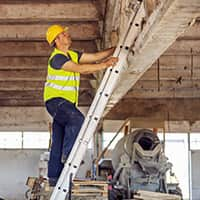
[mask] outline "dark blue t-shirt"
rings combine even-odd
[[[62,54],[57,54],[50,60],[50,64],[52,68],[57,69],[61,69],[64,63],[68,61],[72,60],[69,55],[68,57]],[[73,51],[76,52],[78,55],[78,63],[82,55],[82,53],[77,51]]]

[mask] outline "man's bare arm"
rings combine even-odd
[[[113,55],[114,51],[115,51],[115,47],[114,47],[101,51],[94,53],[83,53],[79,61],[81,64],[90,63],[94,63],[98,61],[100,61],[112,55]]]
[[[111,66],[113,66],[117,63],[118,59],[119,58],[112,57],[110,58],[104,62],[99,63],[95,64],[77,64],[72,61],[69,61],[65,63],[62,67],[62,69],[66,71],[77,72],[83,74],[89,74],[103,69],[107,68]]]

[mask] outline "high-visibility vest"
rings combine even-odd
[[[78,104],[78,96],[80,81],[80,73],[74,72],[65,71],[62,69],[55,69],[51,66],[50,62],[53,57],[58,54],[61,54],[67,56],[69,55],[72,61],[76,63],[78,63],[78,53],[70,50],[65,53],[55,48],[50,57],[48,63],[48,72],[47,79],[45,84],[44,93],[44,99],[45,103],[48,100],[53,99],[51,98],[61,97],[73,103]]]

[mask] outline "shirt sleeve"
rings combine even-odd
[[[61,69],[64,63],[67,63],[65,62],[72,60],[66,56],[62,54],[57,54],[50,60],[50,64],[52,68],[57,69]]]
[[[76,50],[72,50],[78,54],[78,62],[79,62],[81,57],[83,53],[84,52],[80,52]]]

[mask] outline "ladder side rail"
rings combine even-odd
[[[68,184],[67,177],[64,176],[68,175],[64,172],[72,172],[74,177],[77,171],[89,141],[98,124],[100,117],[103,113],[105,107],[111,94],[114,89],[116,84],[113,84],[114,81],[116,83],[118,79],[121,72],[122,71],[117,69],[119,68],[123,68],[125,64],[128,53],[129,48],[123,49],[121,51],[121,45],[119,44],[117,49],[115,53],[119,52],[119,60],[123,60],[120,62],[118,62],[117,66],[113,69],[115,69],[115,73],[110,73],[110,69],[107,70],[108,74],[106,78],[105,77],[106,81],[102,84],[104,88],[105,92],[105,99],[101,96],[102,94],[102,89],[100,88],[101,95],[95,95],[101,97],[97,99],[97,105],[94,99],[94,101],[96,105],[96,108],[95,105],[91,112],[95,112],[96,109],[98,112],[90,114],[88,111],[87,120],[84,127],[84,124],[83,126],[82,133],[78,139],[75,146],[73,147],[74,151],[70,154],[72,158],[68,161],[66,162],[64,171],[62,173],[57,185],[52,195],[51,199],[57,199],[56,193],[62,192],[62,187],[63,189],[63,194],[64,192],[63,199],[67,192]],[[133,40],[135,39],[132,34],[127,35],[128,33],[125,33],[124,37],[133,37],[132,41]],[[130,32],[130,27],[133,29],[132,22],[130,22],[130,26],[126,31]],[[126,46],[130,45],[130,40],[128,40],[128,42],[125,42]],[[89,128],[89,134],[85,134]],[[109,86],[108,87],[107,91],[105,86]],[[137,16],[135,13],[133,17]],[[93,120],[92,121],[93,114],[94,116]],[[127,38],[123,38],[125,39],[127,40]],[[118,76],[116,74],[117,72]],[[136,33],[135,36],[137,35]],[[111,75],[114,74],[113,76]],[[80,149],[81,146],[81,151]]]

